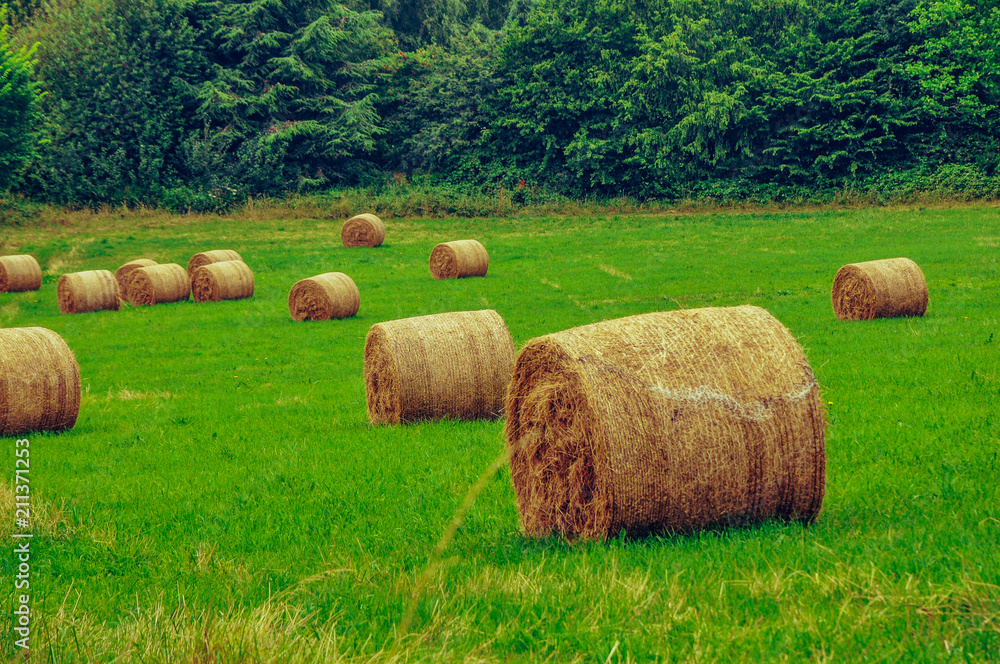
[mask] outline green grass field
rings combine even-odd
[[[0,327],[45,326],[61,334],[79,360],[84,393],[78,422],[71,432],[29,435],[34,516],[31,569],[32,661],[322,662],[327,661],[752,661],[983,662],[1000,658],[1000,207],[457,220],[388,219],[386,244],[375,250],[342,248],[339,218],[268,221],[113,215],[33,227],[0,227],[0,254],[33,253],[46,274],[40,292],[0,295]],[[364,336],[375,322],[438,312],[493,308],[505,318],[518,348],[532,337],[587,323],[651,311],[751,303],[765,308],[786,325],[804,348],[827,402],[827,487],[823,510],[813,526],[771,523],[743,529],[590,543],[527,539],[520,533],[508,469],[490,476],[435,566],[424,576],[433,551],[473,485],[503,450],[502,422],[430,422],[398,427],[368,426],[362,373]],[[184,264],[198,250],[236,248],[256,273],[255,298],[214,304],[181,303],[69,316],[58,314],[55,281],[65,271],[111,269],[137,256]],[[923,268],[931,298],[926,317],[850,323],[835,320],[829,286],[844,263],[907,255]],[[328,271],[346,271],[361,289],[361,312],[351,320],[293,323],[286,297],[296,280]],[[23,656],[13,642],[14,438],[4,438],[3,523],[2,658]],[[437,241],[479,238],[491,253],[487,278],[437,282],[430,279],[426,258]]]

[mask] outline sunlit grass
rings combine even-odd
[[[394,661],[433,660],[674,661],[991,661],[1000,649],[1000,422],[1000,212],[987,206],[947,209],[826,210],[514,217],[507,219],[392,219],[382,248],[346,250],[339,243],[341,216],[328,210],[314,218],[174,217],[156,212],[86,215],[0,231],[0,253],[33,253],[44,268],[41,292],[0,295],[0,326],[46,326],[62,334],[80,362],[84,393],[78,426],[66,433],[30,435],[35,528],[32,565],[33,653],[37,661]],[[447,311],[494,308],[504,317],[518,347],[534,336],[609,318],[651,311],[748,303],[766,307],[802,342],[827,402],[828,485],[822,514],[812,527],[771,524],[746,529],[588,544],[528,540],[519,533],[508,471],[492,476],[428,575],[427,562],[470,488],[503,449],[502,422],[439,422],[371,428],[365,414],[362,357],[365,334],[375,321]],[[59,316],[54,285],[63,271],[111,269],[137,256],[184,264],[198,250],[236,248],[255,272],[256,294],[252,300],[208,304],[182,303],[73,316]],[[925,318],[846,323],[834,318],[828,292],[835,272],[847,262],[897,256],[914,259],[927,276],[931,302]],[[359,316],[345,321],[294,323],[287,313],[287,293],[296,280],[328,271],[346,271],[362,291]],[[477,237],[491,252],[488,277],[436,283],[426,261],[437,241]],[[11,532],[10,481],[1,490],[5,537]],[[9,635],[13,589],[9,586],[0,609]],[[9,553],[0,562],[6,579],[15,566]],[[17,655],[9,638],[0,653]],[[411,604],[412,623],[399,629]]]

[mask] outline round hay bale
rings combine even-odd
[[[906,316],[924,316],[928,303],[928,291],[924,276],[919,266],[910,259],[901,257],[845,265],[836,273],[831,292],[833,309],[838,319],[851,321]]]
[[[140,258],[127,262],[116,270],[115,275],[117,281],[118,281],[120,293],[124,295],[127,293],[128,279],[132,271],[141,267],[146,267],[159,264],[155,260]]]
[[[196,254],[189,260],[187,271],[190,279],[193,279],[195,270],[199,267],[210,264],[227,261],[242,261],[243,260],[240,254],[233,250],[212,250]]]
[[[185,300],[189,297],[191,286],[187,271],[181,265],[174,263],[135,268],[129,277],[126,295],[128,302],[134,306],[159,304]]]
[[[762,308],[743,306],[651,313],[588,325],[530,340],[518,355],[507,398],[505,431],[518,510],[525,533],[539,537],[557,533],[566,537],[599,540],[625,532],[636,535],[654,532],[690,532],[709,527],[738,525],[772,518],[810,522],[820,511],[825,485],[824,414],[819,387],[799,345],[785,327]]]
[[[192,284],[192,294],[196,302],[213,302],[224,300],[246,299],[254,295],[254,277],[251,268],[241,261],[225,261],[206,265],[195,269]]]
[[[475,240],[460,240],[438,244],[433,250],[429,259],[430,272],[434,279],[440,280],[476,276],[485,276],[488,270],[489,258],[487,251],[483,245]]]
[[[55,431],[73,428],[78,416],[81,398],[81,385],[78,366],[74,355],[60,335],[46,328],[29,327],[0,329],[0,436],[11,436],[33,431]]]
[[[121,295],[118,282],[114,275],[108,270],[92,270],[61,275],[57,285],[57,293],[59,309],[62,314],[74,314],[106,310],[118,310],[121,302]]]
[[[298,281],[290,291],[288,301],[290,315],[295,321],[340,319],[352,317],[357,313],[360,303],[360,294],[355,282],[346,274],[338,272],[330,272]]]
[[[364,371],[369,418],[372,423],[395,424],[423,419],[453,418],[470,420],[500,417],[514,359],[513,342],[504,321],[494,310],[468,312],[453,312],[384,322],[373,325],[367,336],[364,355]]]
[[[8,256],[0,256],[0,293],[7,292],[18,292],[38,290],[41,286],[42,278],[41,268],[34,257],[30,255],[10,255]]]
[[[385,236],[385,227],[383,221],[375,215],[366,213],[354,216],[345,222],[341,231],[342,246],[349,248],[362,247],[378,247],[383,243]]]

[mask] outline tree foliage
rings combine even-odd
[[[77,203],[144,200],[211,210],[249,194],[268,194],[377,181],[392,172],[420,173],[463,186],[529,186],[575,196],[626,194],[653,197],[858,186],[899,181],[907,172],[934,182],[978,182],[997,173],[1000,144],[1000,2],[994,0],[259,0],[21,0],[20,43],[41,42],[35,76],[46,91],[44,135],[21,190],[46,199]]]
[[[4,4],[0,9],[0,192],[6,191],[11,185],[17,183],[23,168],[33,154],[34,149],[33,132],[40,117],[38,83],[32,80],[32,65],[35,49],[23,47],[16,49],[8,39],[9,26],[5,22],[7,8]]]

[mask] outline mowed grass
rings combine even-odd
[[[376,250],[342,248],[339,219],[263,221],[117,216],[36,228],[0,228],[0,253],[33,253],[46,274],[41,292],[0,295],[0,326],[45,326],[62,334],[80,362],[84,393],[78,425],[67,433],[30,435],[34,517],[31,567],[32,661],[581,661],[995,661],[1000,658],[1000,215],[997,207],[465,220],[387,220],[387,242]],[[425,576],[433,550],[473,485],[503,450],[502,422],[429,422],[397,427],[368,426],[362,372],[365,334],[378,321],[449,311],[493,308],[505,318],[518,348],[530,338],[582,324],[650,311],[747,304],[763,306],[787,326],[803,346],[827,401],[827,495],[814,525],[769,523],[743,529],[588,543],[527,539],[520,533],[508,470],[488,478],[454,537]],[[254,299],[213,304],[180,303],[72,316],[59,316],[55,288],[60,273],[89,269],[111,269],[137,256],[184,264],[198,250],[236,248],[256,273]],[[922,266],[931,296],[926,317],[851,323],[835,320],[829,288],[841,264],[907,256]],[[361,289],[361,312],[348,321],[294,323],[287,312],[287,293],[296,280],[328,271],[346,271]],[[430,278],[426,260],[436,242],[477,237],[491,252],[487,278],[437,282]],[[7,438],[0,532],[11,543],[14,438]],[[14,556],[2,555],[4,634],[12,634]],[[20,656],[10,636],[0,646],[3,658]]]

